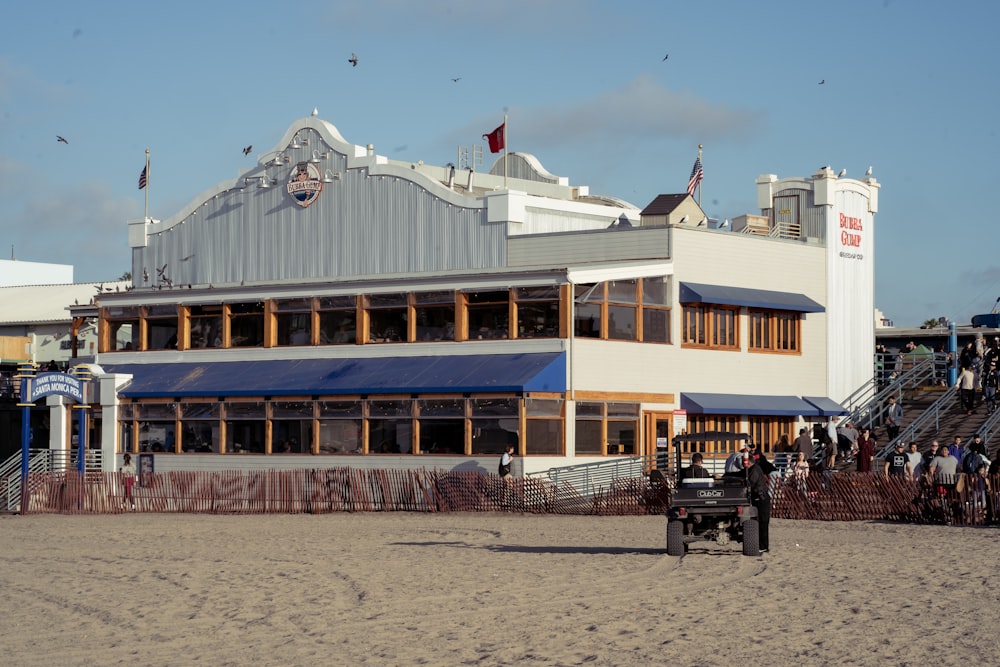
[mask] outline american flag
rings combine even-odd
[[[700,156],[699,156],[694,163],[687,188],[688,194],[693,195],[703,179],[704,174]]]
[[[138,189],[142,190],[142,189],[146,188],[147,184],[147,176],[148,164],[142,171],[138,180]]]

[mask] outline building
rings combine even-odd
[[[711,224],[692,196],[662,195],[643,209],[548,173],[529,153],[502,154],[488,173],[390,160],[366,146],[353,145],[315,114],[295,122],[253,169],[210,188],[170,218],[128,223],[135,290],[103,294],[97,306],[73,307],[74,315],[99,318],[99,389],[93,420],[107,461],[118,451],[155,452],[156,470],[265,467],[406,466],[491,469],[506,443],[515,443],[523,471],[653,452],[680,431],[739,427],[767,446],[806,422],[844,411],[837,403],[872,376],[874,223],[879,186],[874,179],[842,179],[826,167],[808,178],[757,178],[759,215],[735,218],[731,227]]]

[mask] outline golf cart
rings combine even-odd
[[[745,471],[727,473],[706,478],[681,478],[687,456],[700,449],[695,446],[708,442],[750,442],[750,435],[743,433],[711,431],[677,436],[673,440],[673,469],[677,475],[677,481],[667,513],[666,543],[668,555],[684,556],[690,543],[698,541],[714,541],[717,545],[724,546],[734,542],[742,544],[743,555],[759,556],[759,527],[756,508],[751,502]]]

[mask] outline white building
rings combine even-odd
[[[107,460],[117,451],[155,452],[156,470],[264,467],[413,466],[493,468],[505,443],[514,442],[524,471],[654,451],[675,432],[723,428],[745,429],[767,448],[783,433],[793,439],[801,424],[841,410],[837,403],[872,376],[873,239],[878,183],[840,178],[827,168],[807,178],[758,178],[759,214],[734,218],[732,228],[712,228],[692,196],[663,194],[643,209],[613,197],[599,196],[545,171],[535,157],[520,153],[501,156],[489,173],[394,161],[345,140],[333,125],[314,116],[297,120],[255,167],[234,180],[218,183],[166,220],[129,222],[135,290],[102,295],[99,303],[101,388],[96,418]]]

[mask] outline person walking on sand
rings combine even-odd
[[[123,465],[119,471],[123,478],[124,490],[124,498],[123,507],[124,509],[127,502],[130,510],[135,511],[135,505],[133,493],[133,489],[136,479],[136,469],[131,460],[131,454],[125,453],[123,459]]]
[[[498,472],[499,476],[503,479],[508,477],[511,473],[514,448],[513,444],[508,444],[500,458]]]

